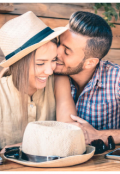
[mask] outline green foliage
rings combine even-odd
[[[115,6],[115,8],[111,6],[113,5],[110,3],[95,3],[95,5],[93,7],[95,11],[95,14],[97,14],[97,10],[101,8],[102,7],[104,7],[104,11],[106,12],[103,13],[104,17],[103,17],[106,21],[111,27],[115,27],[115,25],[111,22],[110,22],[113,16],[115,17],[115,21],[117,21],[120,16],[120,3],[116,3]]]

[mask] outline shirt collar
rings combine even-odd
[[[75,86],[73,82],[73,79],[69,76],[70,83],[72,88],[75,88]]]
[[[95,71],[93,75],[92,82],[91,84],[93,88],[96,84],[98,87],[105,88],[106,86],[105,85],[105,81],[103,77],[103,74],[105,70],[105,68],[106,62],[105,65],[103,61],[100,61],[97,66]]]
[[[88,86],[92,88],[96,85],[102,88],[105,88],[105,82],[103,78],[102,77],[103,72],[103,68],[105,68],[106,63],[105,63],[102,61],[100,61],[97,66],[93,75],[92,79],[90,80],[85,88],[88,87]],[[75,88],[75,84],[74,86],[73,81],[71,77],[70,76],[70,81],[72,89],[73,88]]]

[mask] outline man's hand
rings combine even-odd
[[[80,127],[81,127],[85,136],[85,140],[86,144],[91,144],[92,141],[96,139],[102,139],[105,143],[107,146],[107,142],[106,139],[107,141],[107,136],[106,135],[102,136],[101,135],[100,131],[96,130],[93,126],[88,123],[88,122],[81,118],[80,117],[71,115],[71,118],[78,123],[80,123]]]
[[[66,123],[72,124],[81,128],[84,134],[85,139],[85,143],[88,144],[89,144],[88,137],[89,139],[87,131],[86,132],[86,128],[85,130],[83,126],[81,123],[77,122],[73,121],[75,122],[68,122]],[[71,116],[71,118],[72,118],[72,117]]]

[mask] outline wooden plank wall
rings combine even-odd
[[[4,12],[2,13],[14,11],[14,4],[12,3],[0,3],[0,12]]]
[[[8,12],[4,12],[4,13],[0,11],[0,28],[1,28],[3,24],[4,24],[11,19],[16,17],[28,11],[32,11],[44,22],[50,27],[53,28],[61,26],[66,26],[64,25],[68,24],[69,18],[72,13],[76,11],[86,11],[94,13],[93,6],[95,4],[91,3],[15,3],[13,4],[14,8],[15,9]],[[113,36],[113,40],[111,48],[109,52],[105,58],[104,59],[104,60],[108,60],[114,63],[116,63],[120,65],[120,24],[120,19],[117,20],[117,23],[113,17],[112,21],[115,25],[116,27],[112,29]],[[98,15],[102,16],[103,12],[103,9],[98,11]],[[1,51],[0,52],[0,62],[4,57]]]

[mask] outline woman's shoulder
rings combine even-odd
[[[11,75],[9,68],[8,66],[7,68],[3,68],[0,72],[0,78]]]
[[[10,85],[12,82],[12,76],[8,76],[0,78],[0,94],[5,93],[10,90],[11,89],[9,89],[11,85]]]
[[[12,79],[12,78],[11,74],[10,76],[2,77],[0,80],[0,97],[3,103],[4,100],[4,103],[9,102],[7,103],[11,102],[11,97],[13,101],[14,100],[15,100],[19,93],[18,92],[16,88],[14,87]]]
[[[12,78],[11,75],[9,76],[1,77],[0,80],[0,85],[4,85],[5,83],[9,83],[7,82]]]

